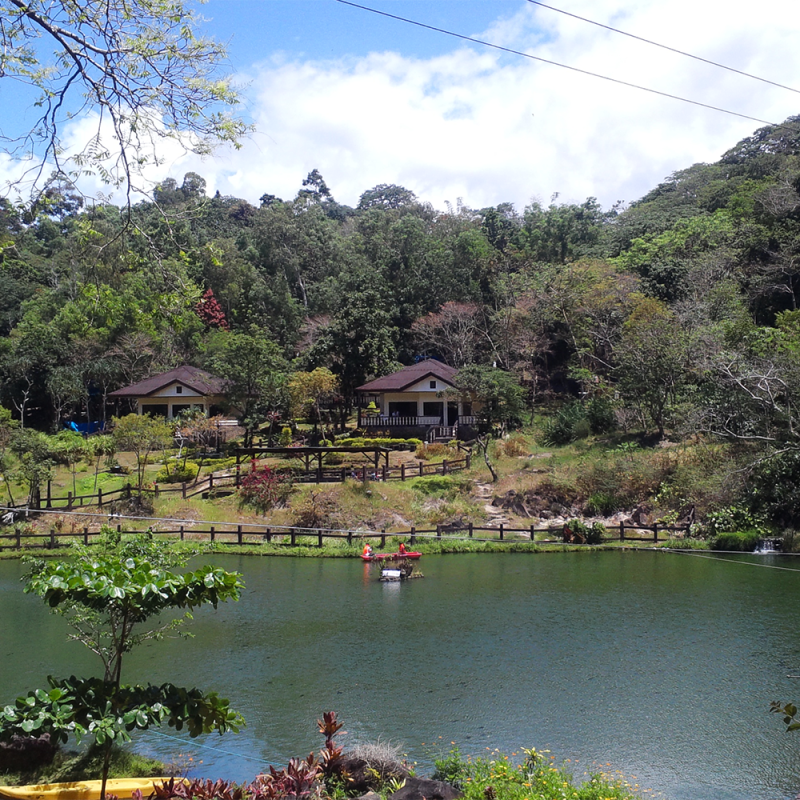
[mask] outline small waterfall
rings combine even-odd
[[[754,552],[758,554],[772,554],[781,552],[781,538],[764,538],[759,540],[756,550]]]

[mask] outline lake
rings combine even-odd
[[[128,681],[167,681],[217,690],[247,717],[242,734],[196,740],[147,732],[136,740],[139,750],[190,764],[195,774],[248,781],[268,763],[282,764],[323,744],[314,722],[324,710],[337,710],[347,732],[341,742],[387,740],[403,743],[409,758],[425,768],[454,741],[463,753],[518,752],[521,746],[550,750],[559,762],[569,759],[578,778],[586,771],[620,771],[631,783],[672,800],[771,800],[794,797],[800,789],[800,733],[787,734],[779,717],[768,712],[771,700],[800,701],[800,653],[800,561],[788,557],[616,552],[424,556],[418,564],[426,578],[401,584],[380,584],[377,569],[358,560],[217,556],[205,559],[244,573],[247,587],[240,603],[197,611],[191,629],[196,638],[158,643],[129,655],[123,678]],[[46,675],[91,674],[99,669],[79,644],[67,643],[65,622],[49,614],[39,599],[22,594],[19,562],[1,561],[0,566],[0,704],[44,683]]]

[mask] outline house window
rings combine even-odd
[[[179,385],[179,386],[176,387],[176,394],[182,394],[182,391],[183,387]]]
[[[432,389],[436,389],[436,382],[435,380],[431,380],[430,383],[430,388]]]

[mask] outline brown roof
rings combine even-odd
[[[452,386],[457,369],[435,360],[431,359],[413,364],[389,375],[371,381],[357,388],[357,392],[380,392],[403,391],[408,387],[430,376],[438,378]]]
[[[183,365],[167,372],[153,376],[130,386],[122,388],[110,393],[108,397],[124,398],[149,396],[171,384],[176,383],[182,384],[204,396],[220,395],[224,393],[224,381],[217,377],[203,370],[193,366]]]

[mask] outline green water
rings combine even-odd
[[[192,742],[146,733],[137,747],[166,758],[192,758],[198,775],[249,780],[267,762],[280,763],[321,745],[315,722],[323,710],[338,710],[349,741],[387,739],[403,743],[410,759],[426,766],[454,740],[463,753],[486,753],[486,747],[515,752],[522,746],[550,749],[559,761],[569,759],[579,777],[586,770],[619,770],[632,782],[674,800],[767,800],[792,797],[800,790],[800,734],[786,734],[778,717],[767,712],[772,699],[800,701],[799,658],[800,560],[760,557],[723,559],[649,552],[530,555],[452,555],[421,559],[425,579],[401,584],[380,584],[375,570],[357,560],[215,557],[222,566],[243,572],[248,586],[240,603],[196,613],[192,641],[166,641],[129,656],[126,679],[174,682],[217,689],[245,714],[249,726],[239,735]],[[43,682],[47,674],[87,673],[94,664],[78,645],[65,643],[65,625],[19,589],[20,564],[0,561],[0,704]]]

